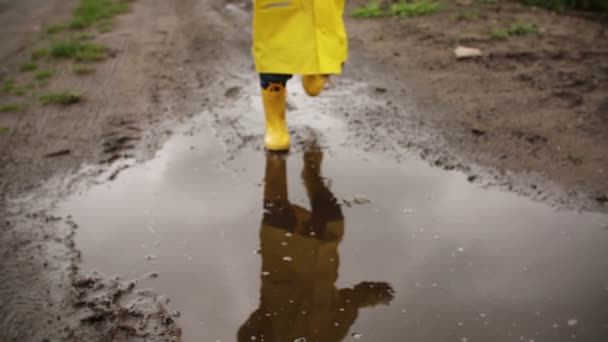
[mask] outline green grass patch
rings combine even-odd
[[[53,44],[50,49],[50,56],[57,58],[74,59],[80,61],[99,61],[105,58],[106,47],[96,44],[86,43],[76,40],[68,40],[64,41],[58,41]]]
[[[6,80],[2,83],[1,88],[2,92],[7,93],[11,93],[15,90],[16,86],[16,84],[14,80]]]
[[[10,131],[8,127],[4,126],[0,126],[0,134],[5,134],[9,132]]]
[[[413,17],[432,14],[439,12],[442,8],[442,6],[439,2],[428,0],[415,0],[417,1],[407,2],[403,1],[395,3],[390,6],[390,10],[391,14],[402,17]]]
[[[504,40],[508,38],[509,38],[510,35],[507,29],[493,29],[490,33],[490,37],[493,39],[500,40]]]
[[[82,41],[90,41],[94,39],[95,39],[95,35],[88,33],[82,33],[76,37],[77,40]]]
[[[47,49],[37,49],[32,52],[32,58],[35,60],[37,60],[48,56],[49,52]]]
[[[376,1],[372,1],[365,5],[359,6],[361,7],[356,8],[352,14],[353,17],[360,18],[373,18],[383,16],[386,14],[380,3]]]
[[[478,9],[471,9],[469,10],[463,11],[453,15],[452,19],[456,21],[472,21],[480,18],[480,13]]]
[[[48,27],[47,29],[47,33],[52,35],[66,30],[68,28],[67,25],[63,24],[56,24],[58,25],[53,25]]]
[[[55,104],[62,105],[66,106],[78,103],[82,101],[82,96],[66,92],[60,93],[54,93],[46,94],[40,97],[40,100],[43,105],[51,105]]]
[[[523,2],[532,5],[545,8],[556,11],[564,11],[570,9],[577,9],[593,11],[604,12],[608,12],[608,1],[604,0],[523,0]]]
[[[10,103],[6,104],[0,104],[0,113],[17,112],[21,112],[25,110],[26,108],[26,106],[22,104]]]
[[[129,9],[129,1],[125,0],[81,0],[79,6],[74,10],[73,17],[69,25],[71,29],[84,29],[89,28],[103,21],[109,21],[116,15],[127,12]]]
[[[38,67],[37,63],[33,62],[26,62],[28,63],[24,63],[20,68],[21,71],[24,72],[32,71],[37,69]]]
[[[504,40],[512,36],[524,36],[535,35],[539,33],[539,27],[535,24],[521,21],[517,21],[507,28],[493,29],[490,33],[490,37],[494,39]]]
[[[38,80],[40,81],[48,79],[52,77],[54,73],[52,70],[48,70],[41,70],[35,73],[34,72],[34,77]]]
[[[18,96],[22,96],[26,95],[26,91],[25,89],[20,87],[16,87],[14,90],[14,94]]]
[[[375,0],[355,9],[351,16],[358,18],[372,18],[390,15],[402,17],[413,17],[431,14],[439,12],[442,8],[441,3],[431,0],[415,0],[409,1],[401,0],[398,2],[393,3],[386,9],[379,1]]]
[[[535,35],[539,33],[539,29],[537,25],[533,23],[521,22],[523,21],[518,21],[510,26],[508,30],[509,34],[515,36],[531,35]]]
[[[84,65],[74,65],[72,69],[75,74],[82,75],[91,74],[95,72],[96,70],[95,68],[90,66]]]

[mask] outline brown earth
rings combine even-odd
[[[0,125],[10,130],[0,135],[1,231],[0,296],[0,340],[166,340],[180,335],[162,298],[150,292],[136,293],[130,282],[85,275],[78,269],[79,254],[72,240],[76,225],[68,219],[53,218],[44,213],[62,196],[78,190],[86,182],[111,180],[124,166],[127,159],[147,160],[171,133],[170,127],[205,108],[229,104],[231,94],[238,89],[241,72],[252,70],[248,53],[249,33],[231,22],[223,0],[183,1],[141,0],[134,2],[132,12],[119,17],[113,30],[95,39],[111,48],[107,61],[95,65],[95,75],[74,76],[69,62],[44,62],[58,71],[47,85],[41,85],[24,98],[0,95],[0,103],[24,101],[31,105],[23,113],[0,113]],[[395,157],[412,150],[439,167],[469,171],[471,181],[478,179],[571,207],[604,210],[608,188],[605,175],[608,170],[608,57],[607,25],[579,14],[560,15],[507,2],[494,5],[453,5],[438,15],[409,19],[346,20],[351,38],[351,57],[344,77],[367,80],[378,97],[386,98],[386,107],[360,109],[349,116],[349,128],[362,148],[394,153]],[[29,83],[28,75],[17,71],[34,49],[49,43],[43,28],[66,19],[77,1],[0,1],[1,82],[13,78],[19,83]],[[508,26],[519,19],[538,24],[541,34],[496,41],[487,36],[491,28]],[[68,107],[44,107],[36,104],[38,95],[51,90],[81,91],[86,102]],[[459,44],[482,49],[484,57],[457,62],[452,51]],[[149,298],[143,307],[126,303],[131,296]],[[407,120],[398,112],[405,107],[412,113]],[[246,2],[228,1],[231,5],[247,7]],[[353,1],[350,10],[364,1]]]
[[[511,172],[537,175],[556,184],[564,192],[557,201],[579,207],[601,208],[607,201],[608,184],[605,180],[608,170],[608,25],[592,15],[579,13],[559,14],[511,2],[483,3],[460,5],[455,2],[440,14],[409,19],[351,20],[348,26],[355,58],[364,60],[364,75],[372,83],[382,87],[401,89],[403,83],[409,84],[409,92],[403,95],[416,97],[421,107],[421,118],[439,130],[447,145],[468,164],[488,165],[507,178]],[[507,28],[517,22],[536,24],[539,34],[511,37],[505,40],[492,39],[490,32],[495,29]],[[479,48],[485,55],[481,58],[457,61],[452,50],[458,46]],[[518,187],[514,178],[505,185],[527,193],[543,192],[535,180]],[[350,5],[354,7],[366,1],[355,1]],[[392,75],[388,79],[376,75]]]

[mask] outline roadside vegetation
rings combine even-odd
[[[604,0],[524,0],[525,3],[536,6],[558,11],[563,11],[573,9],[592,11],[608,12],[608,1]]]
[[[431,0],[420,0],[406,1],[404,0],[394,1],[389,4],[383,4],[376,0],[372,0],[366,4],[355,9],[351,16],[358,18],[371,18],[387,16],[408,17],[414,17],[436,13],[442,9],[442,5],[440,2]]]
[[[31,48],[31,52],[23,61],[16,71],[9,71],[6,79],[0,79],[0,113],[11,113],[22,112],[38,102],[44,105],[71,105],[84,101],[83,94],[75,94],[69,91],[57,92],[47,88],[52,86],[52,78],[63,70],[68,70],[75,75],[82,76],[94,73],[96,69],[91,64],[105,60],[109,50],[106,46],[93,42],[97,34],[111,31],[116,16],[129,11],[133,0],[80,0],[78,4],[73,10],[71,18],[65,22],[59,22],[45,28],[39,42]],[[9,131],[9,127],[0,127],[0,133],[5,133]]]
[[[6,104],[0,105],[0,113],[15,112],[20,112],[24,110],[25,110],[26,106],[22,104],[13,103],[10,103]]]
[[[493,29],[490,33],[490,37],[494,39],[506,39],[513,36],[525,36],[536,35],[539,33],[539,29],[537,25],[533,23],[525,22],[521,21],[517,21],[510,26],[506,28],[497,28]]]
[[[81,102],[83,99],[83,96],[67,92],[61,92],[59,93],[53,93],[45,94],[40,97],[40,100],[43,105],[52,105],[54,104],[67,106]]]

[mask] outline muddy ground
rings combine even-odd
[[[84,77],[71,74],[69,62],[56,63],[57,75],[27,97],[32,104],[23,113],[0,113],[0,125],[10,129],[1,135],[0,185],[2,189],[1,288],[1,339],[20,341],[61,340],[168,340],[181,335],[163,298],[146,291],[130,297],[134,290],[129,281],[85,274],[78,269],[79,254],[72,237],[78,225],[69,219],[49,216],[48,209],[63,196],[78,191],[90,183],[110,181],[126,166],[124,159],[148,160],[171,133],[173,127],[207,108],[226,107],[238,95],[253,69],[249,54],[249,32],[241,24],[248,5],[237,1],[184,1],[137,0],[131,12],[120,17],[111,32],[98,35],[96,40],[112,48],[106,61],[96,65],[97,73]],[[347,19],[351,42],[351,56],[343,78],[367,81],[369,87],[360,91],[370,92],[384,103],[345,109],[352,144],[399,159],[412,152],[440,168],[465,170],[471,181],[507,188],[555,205],[581,209],[606,210],[608,187],[604,174],[608,171],[608,41],[606,24],[589,15],[573,14],[560,15],[508,2],[493,4],[454,4],[438,15],[409,19],[387,18],[368,20]],[[46,43],[44,28],[68,17],[76,1],[0,1],[1,80],[25,77],[17,69],[32,51]],[[37,96],[49,89],[82,91],[87,101],[70,107],[45,107],[35,104]],[[237,122],[215,117],[215,125],[227,127],[219,138],[229,151],[260,142],[259,137],[242,136]],[[492,40],[488,32],[496,27],[507,27],[519,19],[538,24],[540,34]],[[459,44],[482,49],[484,57],[457,62],[452,51]],[[349,11],[363,1],[352,1]],[[15,100],[4,93],[2,101]]]

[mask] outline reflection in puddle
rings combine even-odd
[[[289,122],[299,134],[308,129],[324,139],[329,151],[297,149],[288,157],[267,156],[246,146],[227,152],[217,141],[259,136],[263,121],[259,98],[245,96],[230,105],[199,116],[218,120],[219,140],[205,123],[199,133],[173,136],[153,160],[124,171],[115,181],[92,187],[83,194],[75,195],[59,207],[57,215],[71,215],[79,225],[75,242],[82,252],[83,268],[139,279],[138,288],[150,288],[169,297],[171,308],[179,310],[184,342],[248,341],[333,341],[357,339],[378,342],[511,341],[562,342],[571,341],[608,342],[608,232],[602,228],[608,221],[606,214],[560,211],[512,194],[468,183],[464,174],[436,169],[414,158],[398,163],[377,153],[365,152],[344,138],[345,125],[339,108],[345,96],[361,92],[345,88],[311,102],[296,94]],[[360,309],[390,301],[390,305]],[[157,279],[145,277],[152,272],[158,274]]]
[[[346,336],[357,317],[360,309],[388,303],[393,299],[393,290],[389,284],[382,282],[362,282],[351,288],[337,288],[339,261],[338,248],[345,232],[344,219],[341,207],[321,176],[323,152],[313,148],[303,154],[303,169],[301,175],[311,210],[293,204],[289,201],[287,185],[286,160],[283,156],[272,154],[266,156],[264,195],[264,211],[260,233],[262,265],[262,275],[259,307],[239,330],[238,341],[294,341],[300,339],[304,341],[340,341]]]

